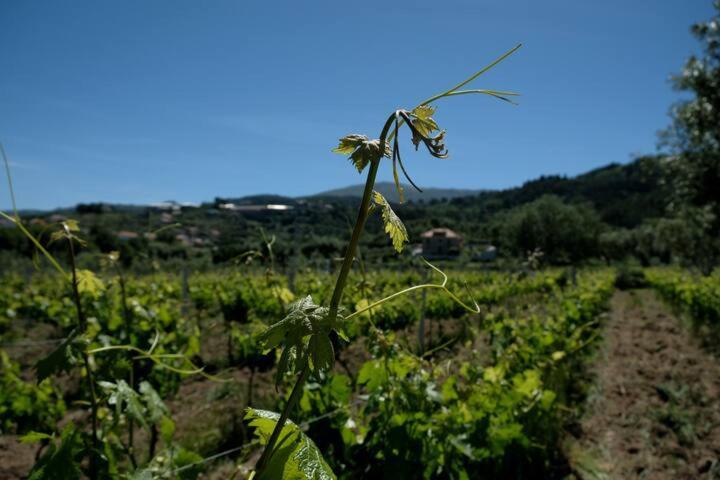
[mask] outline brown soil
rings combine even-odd
[[[596,390],[589,397],[586,416],[582,421],[578,437],[567,443],[567,455],[578,479],[720,479],[720,361],[702,349],[698,341],[650,290],[628,292],[617,292],[613,297],[602,349],[592,368],[597,377]]]
[[[11,480],[16,479],[25,478],[34,463],[36,451],[38,450],[38,446],[25,444],[19,442],[19,437],[14,435],[0,435],[0,479],[7,479]]]

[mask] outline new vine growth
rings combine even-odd
[[[383,160],[391,160],[393,177],[402,204],[404,196],[398,168],[413,187],[422,192],[409,175],[401,157],[400,138],[404,126],[409,131],[411,143],[417,151],[421,147],[433,157],[443,160],[449,156],[445,143],[445,130],[441,129],[434,117],[436,110],[434,103],[449,97],[477,94],[487,95],[512,103],[508,97],[518,95],[514,92],[482,89],[463,89],[470,83],[519,49],[520,44],[485,67],[448,90],[424,100],[412,109],[397,109],[388,116],[381,127],[379,137],[374,139],[362,134],[350,134],[342,138],[333,152],[347,156],[359,173],[367,172],[364,188],[357,215],[328,306],[317,305],[309,295],[291,305],[286,317],[270,326],[259,338],[266,349],[279,348],[281,352],[277,366],[276,383],[280,384],[285,375],[293,375],[295,380],[281,414],[248,408],[246,417],[257,432],[264,446],[253,475],[259,478],[278,478],[291,462],[305,478],[332,478],[333,474],[312,442],[289,420],[303,392],[304,385],[312,375],[320,379],[334,367],[335,359],[333,336],[349,342],[345,332],[346,324],[355,314],[345,315],[340,307],[349,274],[356,257],[359,241],[369,216],[378,211],[395,250],[399,253],[408,241],[408,234],[404,224],[381,193],[374,190],[377,174]],[[405,293],[424,288],[441,289],[468,312],[480,313],[478,305],[469,306],[446,288],[447,276],[441,284],[420,285],[403,290],[371,304],[365,310],[370,310]],[[287,444],[292,444],[292,455],[277,452],[287,449]],[[429,265],[444,276],[438,269]]]

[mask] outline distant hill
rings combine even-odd
[[[662,180],[663,172],[661,157],[645,156],[626,164],[613,163],[574,177],[551,175],[529,181],[518,187],[480,195],[472,204],[485,206],[497,210],[513,208],[535,200],[544,195],[555,195],[570,203],[589,203],[597,210],[603,221],[611,225],[623,227],[633,227],[641,223],[644,219],[664,216],[669,194]]]
[[[432,188],[434,187],[423,188],[422,194],[416,190],[410,185],[403,184],[406,201],[417,201],[422,200],[426,201],[473,196],[483,192],[483,190],[443,188]],[[363,193],[364,185],[358,184],[315,194],[304,198],[357,198],[361,197]],[[399,203],[399,197],[394,182],[376,182],[374,189],[380,193],[391,202]]]
[[[156,206],[93,204],[81,204],[74,208],[42,213],[22,212],[38,235],[43,235],[52,213],[59,213],[79,221],[91,250],[107,252],[117,250],[126,258],[137,257],[140,265],[149,257],[165,259],[188,256],[187,249],[201,250],[215,262],[224,262],[259,248],[263,232],[275,236],[277,241],[272,249],[279,264],[299,254],[307,258],[330,258],[342,255],[351,222],[355,216],[363,187],[356,185],[302,197],[293,198],[270,194],[218,198],[200,205],[158,212]],[[463,235],[468,244],[489,242],[504,248],[513,248],[506,226],[525,206],[547,195],[558,197],[563,203],[594,212],[607,230],[636,228],[648,221],[665,216],[669,192],[663,176],[663,158],[646,156],[625,164],[610,164],[577,176],[550,175],[531,180],[517,187],[503,190],[484,190],[427,188],[422,195],[405,185],[407,203],[397,206],[398,198],[393,182],[380,182],[374,187],[395,204],[394,208],[406,226],[412,242],[417,243],[421,233],[431,228],[449,227]],[[367,231],[362,240],[362,249],[374,260],[395,258],[378,214],[368,219]],[[31,258],[35,248],[22,237],[22,232],[0,225],[0,251],[11,250]],[[218,203],[234,203],[238,205],[288,204],[290,209],[219,209]],[[130,241],[117,235],[121,232],[136,232],[139,236]],[[140,234],[160,230],[154,240]]]
[[[406,200],[417,203],[420,199],[428,203],[447,202],[451,205],[462,209],[475,220],[484,220],[501,211],[512,209],[536,200],[544,195],[556,195],[568,203],[586,203],[595,208],[603,221],[612,226],[631,228],[640,224],[644,219],[661,217],[665,214],[669,193],[662,180],[663,170],[661,158],[653,156],[644,156],[626,164],[612,163],[573,177],[562,175],[547,175],[528,181],[517,187],[501,190],[478,190],[439,188],[426,188],[422,194],[410,186],[404,184]],[[316,194],[305,198],[337,202],[362,197],[363,185],[355,185]],[[398,196],[393,182],[378,182],[375,188],[392,202],[398,203]],[[448,210],[428,205],[424,215],[438,220],[448,215]],[[462,221],[474,221],[469,218]]]
[[[626,164],[613,163],[574,177],[559,175],[547,175],[528,181],[517,187],[501,190],[464,189],[426,187],[421,194],[411,186],[404,184],[406,204],[404,208],[421,208],[424,212],[420,216],[438,221],[447,220],[448,210],[441,205],[448,205],[452,211],[458,208],[468,216],[461,221],[482,222],[499,212],[512,209],[533,201],[545,195],[555,195],[569,203],[586,203],[595,208],[603,221],[612,226],[632,228],[646,219],[664,216],[669,191],[662,181],[662,162],[659,157],[645,156]],[[304,205],[334,205],[353,210],[362,194],[364,186],[359,184],[301,197],[290,197],[273,194],[261,194],[239,197],[216,197],[213,202],[203,204],[198,210],[204,210],[220,203],[233,203],[241,205],[285,204],[297,207]],[[149,206],[98,203],[56,209],[52,211],[26,210],[20,212],[23,217],[27,217],[57,213],[69,215],[76,213],[121,213],[144,216]],[[394,182],[377,182],[375,188],[391,202],[398,203],[399,197]]]

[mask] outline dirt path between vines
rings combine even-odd
[[[581,421],[578,436],[566,449],[576,476],[584,480],[623,479],[720,479],[720,360],[702,349],[699,341],[650,289],[627,292],[616,292],[612,299],[610,314],[605,327],[604,343],[593,365],[596,384],[588,399],[587,412]]]

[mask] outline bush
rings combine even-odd
[[[616,288],[623,290],[642,288],[648,287],[648,283],[645,277],[645,275],[642,269],[638,267],[628,266],[624,266],[619,269],[615,283]]]

